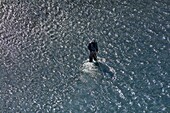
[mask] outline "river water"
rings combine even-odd
[[[25,0],[20,1],[12,0],[10,1],[2,1],[0,4],[0,112],[3,113],[166,113],[170,112],[170,0],[77,0]],[[99,48],[98,56],[100,60],[99,66],[87,61],[89,53],[87,49],[87,44],[93,37],[97,40]]]

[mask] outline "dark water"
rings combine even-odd
[[[166,113],[170,112],[170,0],[78,0],[26,0],[21,2],[13,1],[1,2],[0,7],[0,112],[3,113],[93,113]],[[93,38],[97,39],[99,47],[99,57],[104,60],[100,66],[95,68],[95,71],[86,72],[81,68],[88,57],[87,43]],[[114,71],[108,71],[111,67]]]

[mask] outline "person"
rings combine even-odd
[[[89,62],[93,62],[93,58],[97,63],[97,57],[98,49],[98,45],[96,41],[94,40],[96,39],[92,39],[92,40],[88,45],[88,49],[90,52],[89,58]]]

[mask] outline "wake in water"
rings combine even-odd
[[[82,72],[90,74],[92,76],[94,76],[101,75],[105,77],[109,77],[113,79],[115,79],[115,71],[112,67],[108,66],[106,60],[103,58],[98,58],[98,62],[90,62],[87,60],[84,61],[82,67],[81,65],[80,69]]]

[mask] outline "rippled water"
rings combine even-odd
[[[0,113],[14,113],[18,112],[27,113],[68,113],[89,113],[93,112],[98,113],[149,113],[166,113],[170,112],[170,19],[170,0],[81,0],[47,0],[38,0],[32,1],[25,0],[24,2],[10,1],[0,3]],[[102,60],[99,66],[90,67],[94,64],[87,65],[85,62],[88,56],[87,44],[91,38],[96,38],[99,45],[99,56]],[[94,70],[83,71],[88,69],[94,68]]]

